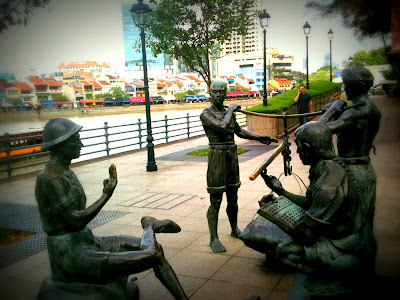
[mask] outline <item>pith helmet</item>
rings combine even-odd
[[[66,118],[58,117],[60,118],[54,118],[48,121],[44,127],[43,132],[43,139],[42,150],[47,150],[56,145],[66,140],[82,129],[82,126],[77,124],[70,120]]]

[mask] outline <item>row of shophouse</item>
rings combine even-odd
[[[109,93],[113,87],[120,87],[122,91],[128,92],[129,97],[144,97],[144,83],[142,79],[125,80],[116,75],[96,75],[90,72],[83,70],[78,71],[55,73],[55,76],[49,77],[34,75],[28,76],[24,81],[0,79],[0,103],[27,106],[53,105],[79,107],[88,103],[95,104],[100,94]],[[156,78],[149,80],[149,93],[151,97],[160,96],[169,96],[173,97],[176,93],[183,92],[190,90],[198,90],[199,94],[207,95],[208,89],[206,82],[192,74],[183,74],[168,79]],[[215,78],[226,82],[229,90],[238,90],[247,89],[251,91],[258,91],[255,80],[241,76],[219,76]],[[276,93],[287,90],[292,89],[292,83],[285,78],[275,78],[268,81],[268,88],[269,92]],[[64,95],[69,101],[58,101],[58,95]]]

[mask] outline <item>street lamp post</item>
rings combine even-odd
[[[149,19],[151,10],[147,4],[143,4],[143,0],[138,0],[138,3],[133,5],[130,10],[134,23],[140,30],[141,43],[142,49],[143,70],[144,76],[145,105],[146,109],[147,139],[147,148],[148,160],[146,168],[149,172],[153,171],[157,171],[157,166],[155,160],[153,139],[152,135],[151,118],[150,108],[149,89],[148,85],[147,64],[146,54],[145,37],[145,29],[149,24]]]
[[[262,13],[259,14],[259,16],[260,24],[263,29],[264,44],[263,59],[264,67],[263,65],[264,71],[264,77],[263,96],[263,106],[267,106],[268,104],[268,97],[267,86],[266,67],[266,30],[269,25],[269,23],[270,15],[266,12],[265,8]]]
[[[306,23],[303,27],[304,34],[306,35],[306,64],[307,74],[306,89],[309,89],[309,66],[308,49],[308,36],[310,32],[311,28],[307,21]]]
[[[328,37],[330,41],[330,80],[332,83],[332,45],[333,31],[330,29],[328,33]]]

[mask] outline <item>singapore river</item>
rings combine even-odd
[[[108,122],[108,126],[136,123],[140,118],[142,122],[146,122],[146,117],[144,112],[135,112],[123,114],[114,114],[90,115],[90,111],[88,114],[76,115],[68,116],[68,118],[78,124],[82,125],[84,129],[104,127],[104,122]],[[47,121],[56,116],[52,115],[47,115],[44,113],[40,115],[30,115],[25,118],[23,113],[21,113],[21,117],[8,120],[1,120],[0,123],[1,127],[0,136],[7,132],[11,134],[17,133],[28,132],[38,130],[42,130]],[[199,115],[203,109],[194,109],[192,110],[178,110],[174,111],[172,110],[155,112],[151,112],[151,120],[153,121],[164,119],[166,114],[169,119],[186,116],[188,112],[190,116]]]

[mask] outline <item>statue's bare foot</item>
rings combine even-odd
[[[226,252],[226,249],[221,243],[218,239],[213,239],[212,241],[211,239],[210,245],[214,253],[215,252],[217,253],[222,252]]]
[[[141,222],[143,228],[150,226],[152,227],[155,233],[176,233],[181,231],[181,229],[179,225],[178,225],[173,221],[168,219],[164,220],[158,220],[154,218],[149,216],[144,216],[146,217],[142,217]]]
[[[231,236],[233,237],[240,238],[240,236],[242,233],[240,229],[238,228],[234,228],[236,229],[232,229]]]

